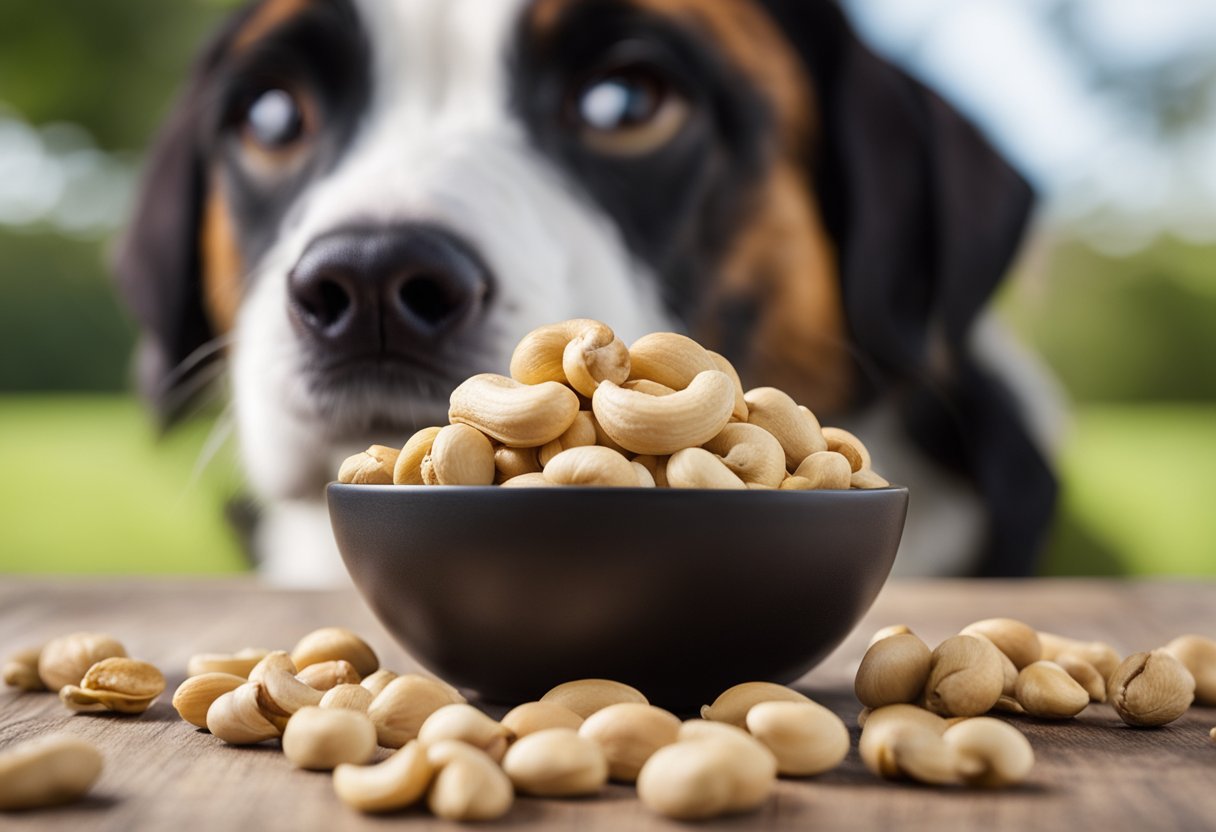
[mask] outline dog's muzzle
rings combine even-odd
[[[342,229],[315,239],[308,247],[288,277],[290,318],[301,338],[309,342],[331,367],[354,361],[384,358],[407,360],[426,357],[428,352],[453,336],[481,313],[490,292],[491,276],[471,249],[453,235],[432,226],[410,224],[387,227]]]

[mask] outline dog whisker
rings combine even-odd
[[[184,419],[204,413],[208,406],[224,395],[224,389],[217,383],[225,376],[227,368],[226,362],[216,361],[197,370],[169,391],[162,399],[163,409],[173,420]],[[209,395],[203,397],[204,391],[209,391]]]
[[[232,345],[236,341],[233,333],[227,333],[215,337],[205,342],[193,351],[166,374],[160,385],[162,392],[168,392],[181,383],[194,371],[206,362]]]
[[[230,403],[218,415],[197,455],[184,491],[188,493],[197,487],[208,469],[235,434],[235,420],[233,408]]]

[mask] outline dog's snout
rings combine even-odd
[[[366,229],[346,229],[318,238],[309,246],[289,276],[290,309],[296,326],[338,358],[389,354],[406,356],[452,335],[481,310],[489,290],[489,275],[469,246],[447,232],[431,226],[412,225]]]

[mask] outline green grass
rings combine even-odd
[[[231,460],[223,455],[197,477],[193,472],[211,426],[204,423],[190,424],[159,441],[137,402],[121,396],[4,397],[0,401],[0,572],[77,573],[229,573],[245,568],[245,560],[223,518],[223,503],[238,490]]]
[[[1078,410],[1062,463],[1064,490],[1061,521],[1045,564],[1048,574],[1216,575],[1216,405],[1091,405]]]
[[[0,572],[79,573],[227,573],[246,568],[237,543],[223,518],[224,502],[238,492],[240,481],[230,456],[222,454],[197,477],[194,472],[211,426],[193,423],[158,441],[139,405],[123,396],[7,397],[0,399]],[[1088,406],[1075,413],[1075,427],[1061,465],[1065,484],[1061,518],[1044,566],[1047,574],[1216,574],[1216,406],[1136,406]]]

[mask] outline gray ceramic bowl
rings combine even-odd
[[[909,500],[904,487],[862,491],[752,492],[593,488],[509,489],[496,488],[329,485],[329,509],[337,543],[354,582],[391,633],[424,667],[484,700],[508,704],[534,699],[557,683],[585,677],[605,677],[633,684],[657,703],[687,712],[734,683],[751,680],[792,681],[811,668],[844,639],[874,600],[892,568]]]

